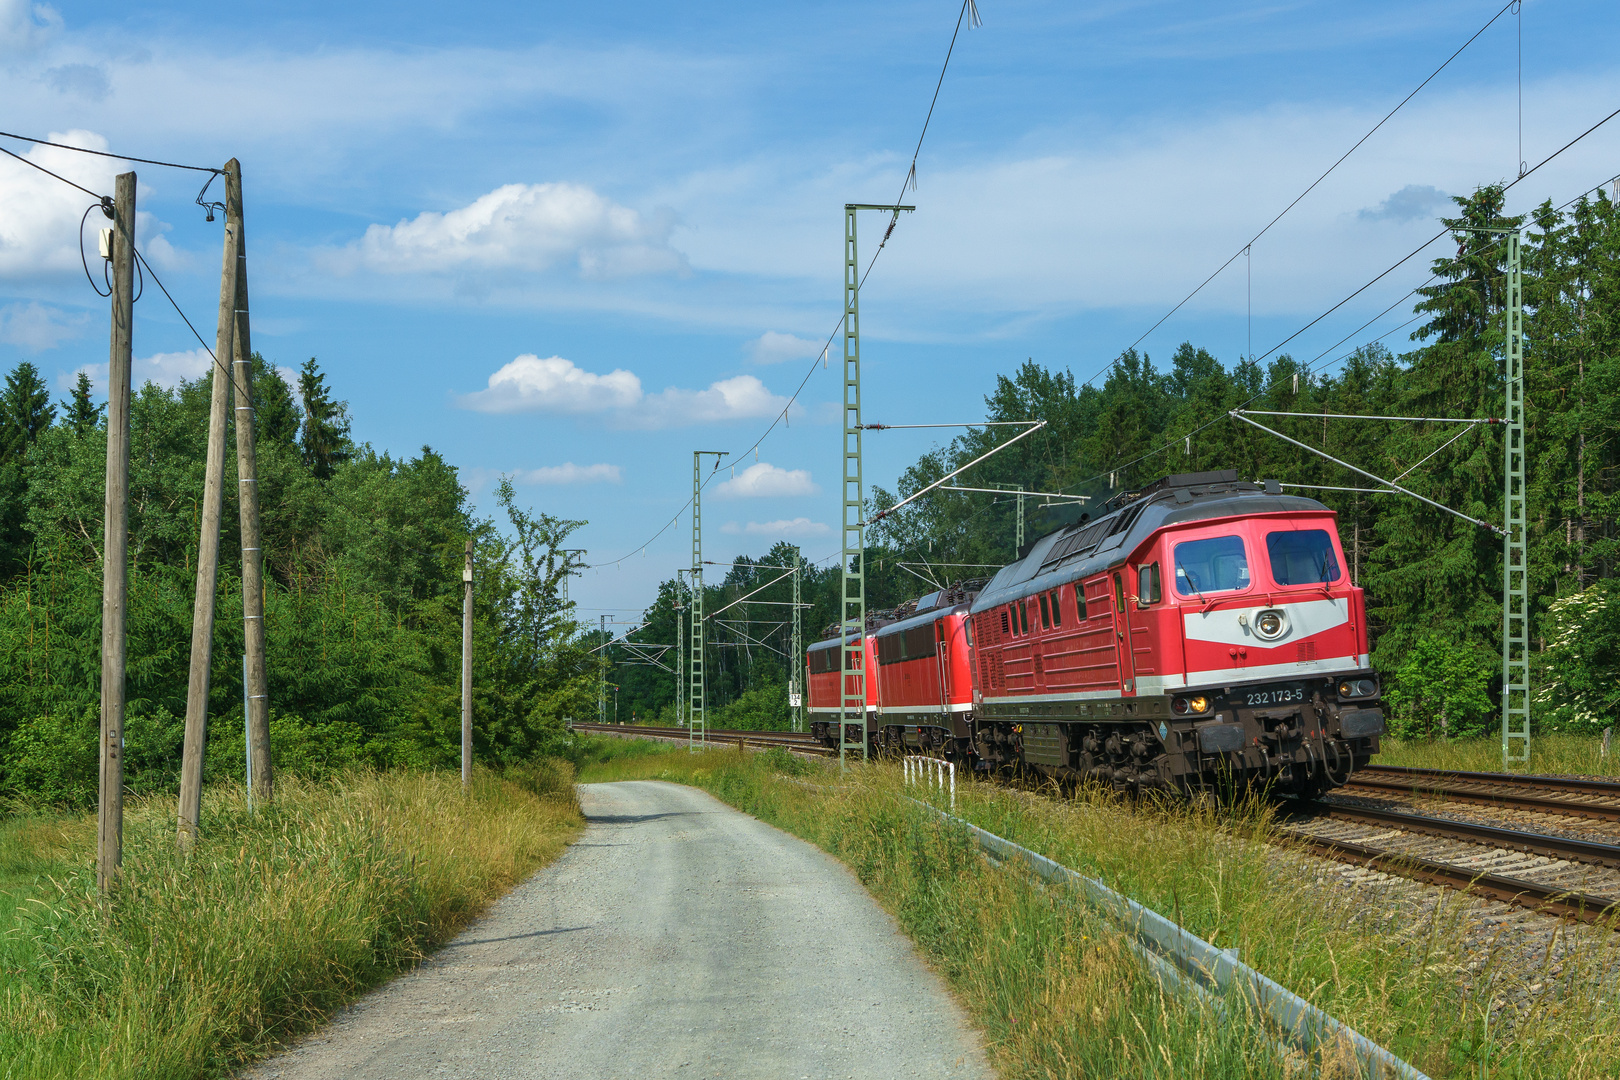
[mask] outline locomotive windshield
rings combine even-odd
[[[1250,579],[1246,555],[1242,539],[1236,536],[1223,536],[1184,542],[1175,545],[1175,567],[1176,589],[1181,596],[1200,596],[1207,593],[1243,589],[1249,585]]]
[[[1338,580],[1341,573],[1331,538],[1325,530],[1274,531],[1267,535],[1267,546],[1273,580],[1280,586],[1330,583]]]

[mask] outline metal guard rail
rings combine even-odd
[[[984,851],[1002,861],[1021,860],[1044,882],[1077,888],[1088,903],[1134,935],[1136,950],[1158,975],[1208,1000],[1211,988],[1219,992],[1238,991],[1304,1052],[1349,1053],[1359,1062],[1367,1077],[1398,1077],[1404,1080],[1431,1080],[1426,1074],[1237,959],[1234,951],[1222,950],[1098,881],[937,808],[913,799],[916,803],[945,820],[965,827]]]

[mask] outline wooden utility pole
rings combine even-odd
[[[470,790],[472,767],[472,659],[473,637],[473,559],[474,539],[467,539],[465,549],[463,574],[464,594],[463,615],[461,763],[463,790]]]
[[[113,239],[111,247],[112,290],[107,452],[104,517],[102,647],[97,865],[98,888],[105,893],[118,878],[121,860],[127,592],[127,554],[130,384],[131,380],[136,174],[130,171],[116,176]]]
[[[236,319],[237,241],[241,224],[239,163],[233,158],[225,167],[227,205],[207,447],[205,483],[199,541],[183,756],[178,813],[178,841],[185,850],[197,835],[206,736],[216,601],[219,543],[223,501],[223,471]]]
[[[227,221],[236,228],[235,322],[232,352],[241,540],[247,727],[252,765],[250,784],[255,800],[267,802],[273,797],[273,779],[268,717],[268,702],[263,605],[264,591],[255,448],[255,413],[253,405],[248,291],[240,166],[234,159],[227,166]]]

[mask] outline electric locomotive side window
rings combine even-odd
[[[1083,582],[1076,581],[1073,586],[1073,591],[1075,599],[1078,620],[1084,622],[1089,618]]]
[[[1272,532],[1267,535],[1267,548],[1273,580],[1280,586],[1326,584],[1338,581],[1342,575],[1332,539],[1325,530],[1291,530]]]
[[[1247,589],[1251,579],[1243,540],[1237,536],[1222,536],[1182,542],[1175,545],[1174,557],[1176,592],[1183,597],[1201,597],[1209,593]]]
[[[1160,601],[1159,564],[1156,562],[1138,567],[1138,608],[1145,608]]]
[[[1047,593],[1042,593],[1039,597],[1040,611],[1042,630],[1050,630],[1052,626],[1049,599]]]
[[[1061,628],[1062,624],[1061,601],[1061,590],[1055,589],[1050,592],[1051,602],[1051,609],[1053,626]]]

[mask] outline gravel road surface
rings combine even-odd
[[[362,999],[313,1036],[247,1073],[254,1080],[464,1078],[577,1078],[631,1080],[667,1077],[850,1078],[989,1078],[993,1076],[962,1013],[894,924],[843,866],[824,853],[690,788],[653,781],[581,786],[581,801],[591,824],[580,840],[422,966]]]

